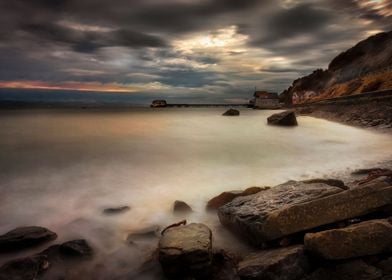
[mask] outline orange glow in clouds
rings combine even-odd
[[[90,82],[78,82],[72,81],[56,83],[52,82],[36,81],[0,81],[0,88],[27,89],[38,89],[61,90],[67,90],[90,91],[113,92],[133,92],[158,89],[163,88],[163,85],[157,82],[144,84],[122,84],[114,82],[110,83]]]

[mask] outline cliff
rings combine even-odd
[[[319,69],[307,76],[297,79],[293,83],[288,89],[281,93],[281,100],[287,104],[298,104],[330,98],[392,88],[392,31],[377,34],[362,41],[353,47],[335,57],[331,62],[326,70]]]

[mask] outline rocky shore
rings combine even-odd
[[[214,242],[219,232],[213,231],[205,224],[195,221],[182,220],[163,229],[153,228],[128,236],[127,242],[132,246],[136,246],[138,240],[153,237],[159,240],[156,251],[143,264],[140,268],[131,272],[127,270],[122,276],[111,278],[104,277],[98,279],[204,279],[221,280],[225,279],[310,280],[338,279],[387,280],[392,278],[392,172],[389,168],[378,168],[357,170],[342,180],[328,178],[299,181],[291,181],[272,187],[251,187],[244,190],[230,191],[218,194],[207,202],[205,211],[218,215],[221,225],[238,237],[238,242],[247,242],[251,248],[250,252],[236,251],[235,247],[222,247]],[[0,267],[0,279],[15,280],[54,279],[61,276],[64,270],[73,277],[60,279],[85,279],[86,274],[80,274],[80,267],[94,259],[96,249],[91,247],[88,240],[79,239],[51,245],[41,252],[8,261]],[[12,251],[22,252],[36,246],[52,242],[57,238],[57,234],[43,227],[25,227],[12,230],[0,236],[0,253]],[[174,201],[173,206],[173,214],[185,217],[193,211],[184,201]],[[93,277],[99,277],[99,269]]]
[[[392,279],[392,249],[392,170],[373,169],[356,171],[353,175],[363,174],[356,181],[347,183],[336,179],[319,179],[303,181],[292,181],[270,188],[260,188],[255,194],[245,195],[235,191],[231,197],[228,191],[210,200],[208,209],[214,209],[210,206],[219,203],[223,204],[216,210],[222,224],[240,238],[253,246],[254,252],[244,256],[230,254],[213,246],[213,233],[206,225],[194,223],[172,227],[163,233],[160,239],[158,253],[156,257],[168,279],[283,279],[287,280],[308,279]],[[222,253],[225,257],[225,265],[215,261]]]
[[[354,99],[341,102],[332,101],[319,104],[310,104],[298,105],[295,109],[297,114],[321,118],[354,126],[368,128],[373,128],[378,130],[391,131],[392,129],[392,97],[386,97],[388,98],[376,99]]]

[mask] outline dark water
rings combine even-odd
[[[183,218],[172,215],[171,210],[174,199],[184,200],[192,206],[194,213],[187,217],[188,222],[204,222],[214,230],[214,243],[218,248],[235,244],[240,249],[247,250],[246,246],[237,241],[219,225],[215,215],[205,213],[204,208],[207,200],[225,190],[240,189],[256,185],[275,185],[291,179],[318,177],[348,169],[352,169],[386,159],[392,149],[391,136],[380,134],[308,117],[299,117],[299,127],[287,128],[266,126],[266,118],[273,112],[242,109],[240,117],[221,117],[222,109],[167,109],[161,110],[135,109],[131,111],[86,110],[58,110],[0,111],[0,233],[5,232],[17,226],[32,225],[46,226],[59,234],[58,242],[75,238],[85,238],[92,243],[96,251],[96,258],[92,263],[83,267],[84,274],[100,273],[93,279],[115,279],[116,274],[131,273],[155,248],[157,239],[140,240],[131,246],[125,242],[127,234],[150,225],[166,226]],[[120,215],[107,217],[101,213],[104,208],[129,205],[131,210]],[[15,255],[0,256],[1,263]],[[68,272],[68,278],[72,279],[72,272]]]

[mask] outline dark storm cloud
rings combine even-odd
[[[317,68],[327,66],[329,61],[340,52],[367,36],[367,31],[386,30],[392,27],[392,2],[384,1],[383,10],[371,5],[367,0],[195,0],[146,0],[140,1],[118,0],[13,0],[0,2],[1,15],[0,20],[0,81],[15,80],[35,80],[51,82],[71,81],[111,83],[157,83],[166,87],[164,94],[189,90],[190,97],[201,97],[200,92],[194,93],[195,88],[205,89],[206,94],[216,94],[211,100],[223,97],[236,98],[235,94],[248,92],[255,85],[279,91],[288,86],[292,80]],[[220,36],[221,29],[228,29],[235,27],[235,34],[223,35],[224,40],[237,40],[237,34],[247,38],[239,48],[229,45],[220,49],[219,45],[204,49],[200,46],[186,50],[178,48],[175,42],[195,37]]]
[[[310,4],[302,4],[291,8],[282,10],[274,15],[260,26],[264,33],[261,38],[253,40],[253,45],[262,44],[263,42],[267,42],[285,39],[304,34],[313,34],[326,26],[333,18],[333,14],[324,9],[321,9]]]
[[[333,0],[328,0],[331,6],[339,11],[344,10],[351,17],[357,17],[369,20],[375,21],[379,24],[387,28],[392,28],[392,1],[383,1],[381,6],[377,6],[377,1],[345,0],[347,1]]]

